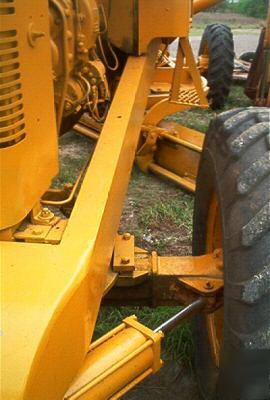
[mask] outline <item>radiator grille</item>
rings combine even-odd
[[[21,83],[21,79],[19,58],[17,32],[16,30],[11,30],[7,31],[0,31],[0,148],[11,146],[16,144],[20,141],[24,139],[26,135],[25,130],[25,122],[23,108],[23,97]],[[13,4],[13,1],[0,1],[0,7],[4,4]],[[3,6],[0,10],[4,10]]]
[[[15,0],[0,0],[0,15],[6,15],[13,14],[15,13],[15,9],[14,4]]]

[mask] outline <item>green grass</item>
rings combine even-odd
[[[144,209],[140,216],[140,223],[147,227],[148,226],[154,223],[155,224],[170,223],[170,222],[176,225],[186,227],[191,234],[192,222],[191,224],[193,209],[192,202],[187,196],[187,199],[179,198],[167,201],[160,201],[156,203],[152,206]]]

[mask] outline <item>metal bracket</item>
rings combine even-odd
[[[113,262],[113,271],[119,273],[118,277],[114,286],[105,297],[104,303],[115,304],[142,304],[155,305],[167,305],[188,304],[200,296],[207,298],[207,311],[212,310],[220,304],[222,298],[223,280],[223,258],[221,249],[217,249],[212,253],[196,257],[190,256],[183,256],[177,257],[173,256],[165,257],[158,256],[156,252],[149,252],[134,246],[134,236],[127,234],[117,236]]]
[[[142,136],[144,141],[138,150],[136,156],[136,161],[140,169],[146,172],[150,171],[166,178],[192,192],[195,192],[196,183],[196,179],[204,138],[203,134],[192,129],[173,123],[164,122],[161,127],[147,124],[142,126]]]
[[[65,230],[68,220],[62,220],[59,218],[55,225],[45,225],[29,224],[22,230],[15,232],[13,236],[15,240],[24,241],[30,243],[40,243],[59,244]]]
[[[134,237],[128,233],[124,233],[123,235],[117,235],[115,244],[113,262],[113,272],[131,272],[135,270],[134,251]]]

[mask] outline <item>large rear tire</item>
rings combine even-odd
[[[249,108],[232,110],[221,114],[212,122],[206,137],[199,170],[195,202],[193,248],[194,255],[202,255],[221,246],[223,250],[224,264],[224,307],[210,316],[199,316],[195,322],[195,340],[196,346],[195,365],[199,386],[204,399],[233,400],[269,400],[270,350],[270,203],[269,199],[270,187],[270,161],[269,108]]]
[[[228,97],[233,78],[234,60],[234,48],[233,37],[230,29],[228,26],[221,24],[211,24],[206,27],[201,40],[199,51],[199,57],[201,56],[208,57],[208,68],[205,74],[208,81],[209,90],[208,97],[209,102],[212,109],[218,109],[223,108]]]

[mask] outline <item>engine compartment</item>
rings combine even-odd
[[[54,86],[56,115],[58,130],[61,134],[66,131],[79,119],[83,112],[87,110],[93,118],[99,121],[103,119],[106,107],[103,106],[109,99],[109,92],[105,72],[105,68],[96,51],[96,42],[100,33],[100,10],[95,0],[49,0],[51,46]]]

